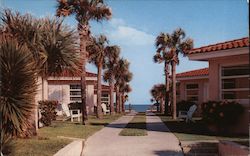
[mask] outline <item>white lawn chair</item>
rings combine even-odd
[[[71,122],[73,122],[75,117],[76,119],[77,117],[77,121],[80,122],[80,119],[82,114],[81,114],[79,109],[73,109],[75,110],[70,110]]]
[[[190,121],[194,122],[192,119],[192,117],[197,108],[197,106],[196,105],[192,105],[189,109],[187,113],[186,122]]]
[[[104,113],[106,116],[106,113],[110,113],[110,110],[108,110],[106,104],[102,103],[101,106]]]

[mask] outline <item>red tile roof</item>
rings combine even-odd
[[[64,71],[59,75],[55,75],[57,76],[72,77],[80,77],[81,75],[81,73],[77,71],[72,73],[68,71],[64,70],[66,71]],[[90,72],[86,72],[86,76],[89,77],[97,77],[97,74],[95,73]]]
[[[223,42],[219,43],[210,45],[197,48],[192,49],[186,54],[190,54],[203,53],[216,51],[229,49],[245,47],[249,47],[249,38],[247,37],[239,39]]]
[[[179,73],[175,76],[178,78],[189,77],[204,76],[208,76],[209,73],[208,68],[202,68],[204,69],[199,69],[185,72]]]

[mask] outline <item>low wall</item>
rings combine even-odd
[[[227,141],[220,141],[219,144],[219,156],[247,156],[249,155],[249,151],[248,147],[241,145],[238,144],[233,142]]]

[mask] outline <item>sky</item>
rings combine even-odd
[[[98,23],[93,21],[90,23],[91,27],[91,31],[94,36],[104,34],[108,37],[110,45],[117,45],[121,47],[121,56],[129,60],[131,70],[133,74],[133,80],[131,81],[132,91],[129,95],[129,103],[136,104],[150,104],[150,90],[154,84],[160,83],[164,83],[164,77],[163,64],[158,64],[154,63],[152,58],[156,51],[154,43],[157,36],[161,32],[171,33],[175,29],[180,27],[185,30],[187,36],[194,40],[194,47],[198,47],[224,41],[231,40],[248,36],[249,32],[248,21],[248,7],[247,0],[107,0],[107,5],[111,7],[113,15],[111,20]],[[30,13],[37,17],[54,16],[56,9],[56,0],[0,0],[0,8],[9,8],[24,13]],[[195,61],[191,61],[186,57],[180,56],[180,63],[177,67],[177,73],[207,67],[208,62]],[[67,17],[64,22],[75,29],[77,23],[73,17]],[[92,65],[87,65],[88,71],[97,72],[96,68]]]

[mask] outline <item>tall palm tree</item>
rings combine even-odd
[[[116,46],[110,46],[106,49],[110,52],[107,55],[106,70],[104,72],[103,80],[106,82],[108,82],[110,87],[110,113],[113,114],[114,114],[114,90],[115,76],[114,71],[119,59],[120,49],[120,47]]]
[[[89,62],[95,64],[98,70],[97,83],[97,118],[102,118],[101,100],[102,90],[101,78],[102,74],[102,69],[103,69],[106,62],[109,51],[109,47],[107,45],[108,41],[106,37],[103,35],[101,35],[97,38],[93,38],[92,41],[86,48],[89,54]]]
[[[87,53],[86,49],[87,43],[89,39],[90,34],[90,30],[89,21],[93,20],[96,21],[100,21],[106,19],[110,19],[112,14],[110,9],[109,7],[105,5],[103,0],[57,0],[58,3],[56,15],[65,17],[67,16],[74,15],[78,23],[78,30],[80,38],[80,50],[82,57],[82,66],[81,83],[82,103],[83,107],[82,124],[85,124],[85,119],[87,119],[86,102],[86,67]]]
[[[169,96],[169,86],[170,82],[169,77],[169,66],[172,59],[172,55],[168,52],[168,47],[170,35],[167,33],[160,33],[159,36],[158,35],[155,42],[156,48],[157,48],[156,53],[153,58],[154,62],[156,63],[160,63],[164,62],[164,66],[165,80],[166,91],[165,92],[165,109],[164,111],[166,116],[168,112]]]
[[[185,53],[189,50],[193,48],[193,40],[190,38],[184,38],[186,37],[185,32],[183,29],[179,28],[177,28],[169,37],[167,41],[168,43],[168,45],[167,46],[172,57],[171,63],[172,69],[172,103],[173,119],[176,119],[176,66],[179,62],[178,56],[180,53],[184,55],[185,57]]]
[[[164,113],[164,103],[166,96],[165,97],[166,93],[165,94],[166,90],[166,85],[164,84],[158,84],[154,85],[150,91],[151,94],[154,100],[158,103],[160,100],[160,112],[163,113]]]
[[[129,82],[132,78],[132,73],[128,71],[129,67],[129,63],[128,60],[121,58],[118,62],[116,66],[115,67],[114,71],[115,75],[115,79],[116,83],[115,81],[116,97],[116,112],[120,113],[121,111],[121,101],[120,103],[121,99],[120,90],[120,86],[125,80],[125,82]]]

